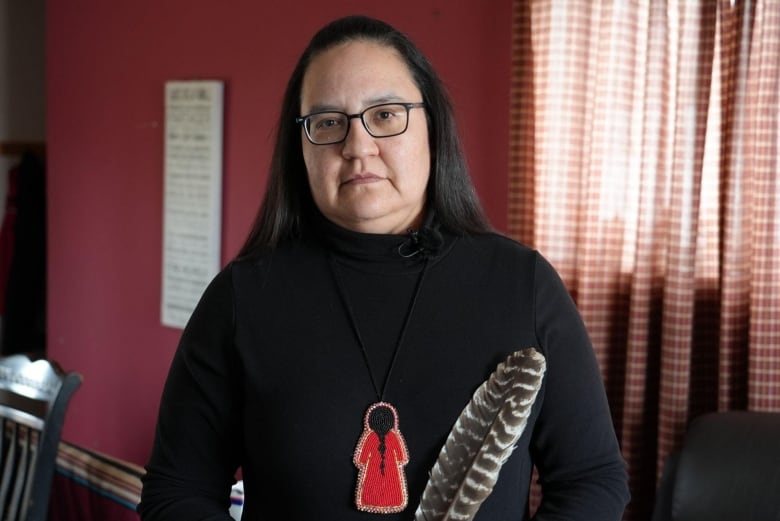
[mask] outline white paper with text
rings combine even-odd
[[[161,322],[167,326],[183,328],[207,285],[220,268],[221,242],[223,117],[223,83],[219,81],[168,81],[165,85],[164,203],[163,222],[163,273],[161,307]]]

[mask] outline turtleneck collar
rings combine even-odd
[[[362,266],[366,269],[396,267],[402,270],[412,268],[418,270],[429,256],[432,260],[441,255],[452,242],[452,236],[447,236],[441,233],[433,212],[429,211],[422,226],[416,230],[411,230],[406,234],[374,234],[358,232],[344,228],[328,220],[318,212],[314,220],[314,230],[318,240],[343,262]]]

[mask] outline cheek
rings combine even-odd
[[[408,149],[405,159],[406,171],[412,173],[412,177],[409,182],[424,190],[427,186],[430,175],[430,153],[427,142],[425,139],[418,141],[419,145]]]
[[[427,126],[422,125],[417,130],[413,142],[415,145],[414,149],[415,167],[418,171],[424,171],[426,179],[430,171],[431,161],[429,135],[428,136]]]
[[[327,166],[329,162],[323,158],[323,154],[309,151],[304,151],[304,160],[309,187],[314,200],[318,205],[332,197],[333,185],[329,180],[333,177],[328,174]]]
[[[303,155],[304,163],[309,176],[318,179],[332,175],[333,172],[338,170],[339,166],[339,157],[335,149],[331,146],[319,146],[308,144],[304,144]]]
[[[310,147],[306,142],[304,142],[302,151],[305,167],[307,172],[307,176],[311,179],[311,173],[316,172],[317,168],[316,163],[316,155]]]
[[[323,168],[322,161],[319,154],[309,146],[304,145],[303,153],[303,157],[308,179],[311,184],[321,177]]]

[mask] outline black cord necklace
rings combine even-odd
[[[335,257],[331,253],[330,258],[332,272],[341,298],[357,340],[366,367],[378,401],[370,405],[365,414],[363,424],[363,430],[353,455],[353,463],[358,467],[359,472],[355,495],[356,506],[360,510],[375,513],[391,513],[403,511],[408,502],[408,492],[403,467],[408,463],[409,457],[405,442],[398,428],[398,414],[396,408],[384,400],[386,390],[398,357],[430,264],[430,257],[426,257],[425,263],[420,273],[404,319],[385,379],[380,387],[370,363],[368,352],[364,342]]]

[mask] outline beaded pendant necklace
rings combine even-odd
[[[427,257],[420,273],[401,328],[384,381],[380,387],[371,366],[368,353],[336,259],[331,255],[331,268],[337,287],[362,354],[377,400],[368,407],[363,418],[363,430],[353,454],[353,462],[358,469],[358,477],[355,492],[355,503],[358,510],[374,513],[395,513],[405,509],[408,502],[408,492],[404,466],[409,462],[409,455],[405,441],[399,429],[399,420],[397,408],[385,400],[385,393],[404,341],[405,335],[419,297],[431,259]],[[399,255],[406,256],[399,248]],[[416,233],[411,237],[416,240]]]

